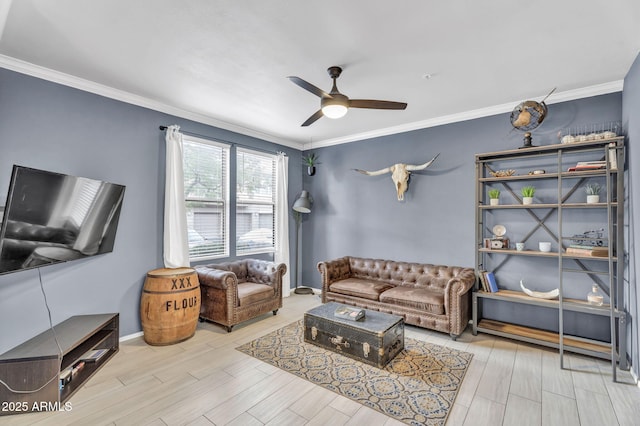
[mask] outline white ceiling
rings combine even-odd
[[[0,0],[0,66],[12,69],[181,116],[291,146],[320,146],[435,125],[470,117],[506,112],[525,99],[541,100],[553,87],[558,89],[549,102],[621,90],[622,81],[640,49],[640,0],[540,0],[531,2],[452,0],[357,1],[213,0]],[[336,64],[344,69],[337,86],[348,97],[408,102],[406,111],[352,110],[341,120],[322,118],[306,129],[299,125],[319,108],[319,98],[291,83],[286,77],[296,75],[328,92],[332,83],[325,69]]]

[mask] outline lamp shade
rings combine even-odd
[[[293,205],[293,210],[302,213],[311,213],[311,203],[308,191],[303,190],[298,198]]]

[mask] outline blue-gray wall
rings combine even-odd
[[[320,288],[320,275],[316,268],[317,262],[347,255],[438,264],[475,267],[475,154],[517,148],[523,145],[523,133],[512,130],[508,112],[504,114],[341,145],[315,149],[321,163],[314,177],[304,177],[304,187],[309,190],[315,201],[312,213],[306,216],[303,225],[303,283]],[[595,97],[550,105],[548,115],[543,124],[533,132],[533,143],[540,146],[558,143],[558,132],[564,128],[622,120],[622,93],[614,93]],[[557,262],[529,262],[524,259],[513,259],[501,274],[503,288],[519,290],[519,278],[523,278],[531,289],[546,291],[558,287],[555,279],[540,280],[540,276],[557,277]],[[494,319],[532,324],[542,328],[558,329],[557,312],[544,313],[538,308],[513,304],[493,304],[487,300],[485,314]],[[397,201],[395,189],[389,174],[373,177],[355,173],[354,168],[377,170],[396,163],[420,164],[429,160],[437,153],[441,154],[431,167],[421,172],[413,172],[404,202]],[[609,325],[605,318],[582,317],[576,314],[566,314],[564,323],[566,332],[607,340]],[[507,222],[507,235],[514,240],[522,238],[536,223],[518,215]],[[575,219],[576,234],[592,228],[592,219],[586,212],[584,217]],[[591,286],[575,286],[575,294],[564,295],[584,299]],[[540,229],[528,244],[551,239]],[[550,220],[552,229],[557,220],[555,216]],[[549,269],[542,275],[539,268]]]
[[[312,213],[303,219],[303,280],[306,285],[320,287],[320,276],[315,267],[317,262],[346,255],[474,267],[475,173],[475,154],[516,148],[523,145],[521,132],[513,131],[509,121],[509,114],[505,114],[313,150],[318,154],[320,163],[315,177],[304,176],[303,185],[309,190],[315,201]],[[557,134],[562,128],[621,120],[621,92],[579,100],[550,105],[547,119],[533,134],[533,144],[540,145],[558,143]],[[412,173],[404,202],[397,201],[395,189],[389,174],[373,177],[354,172],[354,168],[377,170],[395,163],[419,164],[428,161],[439,152],[439,157],[427,170]]]
[[[289,155],[289,199],[293,198],[302,187],[300,151],[103,97],[6,70],[0,68],[0,205],[4,205],[13,164],[109,181],[125,185],[126,191],[113,253],[83,260],[41,268],[42,281],[51,309],[53,322],[57,323],[72,315],[108,312],[120,312],[121,336],[140,331],[139,308],[140,295],[146,272],[162,266],[164,167],[164,133],[159,130],[160,125],[179,124],[183,130],[210,137],[258,148],[283,151]],[[0,353],[45,330],[49,325],[37,269],[0,276]],[[290,231],[293,260],[294,228],[292,223]]]
[[[628,225],[626,236],[629,249],[629,264],[627,277],[630,284],[628,293],[630,320],[631,325],[630,330],[632,361],[632,367],[635,373],[636,377],[640,377],[640,331],[638,327],[640,296],[636,285],[638,272],[640,268],[640,252],[635,241],[640,241],[640,149],[637,145],[640,139],[640,54],[632,66],[624,81],[623,100],[623,123],[628,139],[627,152],[628,174]]]

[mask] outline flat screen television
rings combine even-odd
[[[0,210],[2,221],[0,232],[0,274],[4,274],[56,263],[80,259],[113,251],[115,236],[125,190],[124,186],[106,182],[14,165],[4,211]]]

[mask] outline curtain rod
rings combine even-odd
[[[214,138],[210,136],[198,134],[197,133],[180,130],[180,132],[189,135],[213,141],[222,142],[233,146],[237,146],[246,148],[267,153],[274,154],[284,153],[284,155],[288,155],[282,151],[274,150],[270,150],[266,149],[233,142],[218,138]],[[169,127],[165,125],[160,125],[159,128],[162,131],[166,131]]]

